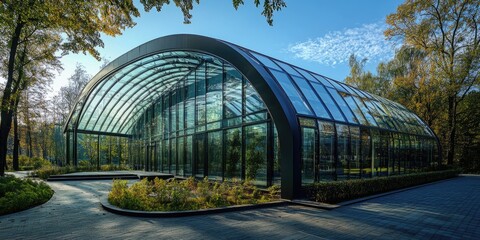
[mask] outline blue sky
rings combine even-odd
[[[279,59],[341,81],[349,74],[348,57],[352,52],[364,58],[368,58],[367,69],[373,71],[378,63],[382,60],[387,60],[393,56],[394,46],[391,41],[386,41],[382,33],[386,27],[385,19],[388,14],[393,13],[402,2],[398,0],[367,0],[363,1],[349,0],[328,1],[324,0],[286,0],[287,7],[280,11],[274,13],[274,26],[269,26],[261,14],[261,8],[255,8],[252,0],[244,0],[246,4],[235,11],[230,0],[202,0],[200,4],[194,6],[192,24],[183,24],[183,17],[181,11],[172,4],[164,7],[161,12],[152,11],[148,13],[141,11],[141,17],[136,19],[137,25],[124,31],[123,35],[113,37],[103,36],[105,47],[98,49],[102,57],[113,60],[129,50],[150,40],[167,35],[182,33],[197,34],[225,40]],[[77,62],[83,64],[92,77],[97,73],[102,63],[97,61],[89,55],[77,54],[71,54],[62,58],[64,70],[55,78],[52,88],[56,92],[62,86],[66,85],[68,77],[71,76]],[[139,9],[143,10],[143,6],[136,4]]]

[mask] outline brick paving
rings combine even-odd
[[[101,208],[98,198],[110,189],[111,180],[91,181],[48,182],[56,192],[48,203],[25,211],[0,217],[0,239],[176,239],[480,239],[480,176],[470,175],[456,178],[346,206],[330,211],[298,206],[287,206],[200,216],[173,218],[141,218],[116,215],[105,211]]]

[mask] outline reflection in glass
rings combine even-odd
[[[333,149],[334,147],[335,131],[333,123],[319,121],[319,169],[320,179],[321,181],[326,180],[335,180],[335,170],[334,153]]]
[[[302,98],[300,94],[294,86],[286,74],[282,72],[271,70],[273,71],[271,71],[291,101],[297,112],[301,114],[312,115],[312,114],[308,107],[306,103]]]
[[[205,150],[205,135],[203,134],[197,134],[195,138],[195,153],[194,157],[195,167],[195,176],[198,177],[202,178],[204,177],[205,157],[206,153]]]
[[[223,160],[222,151],[222,131],[217,131],[213,132],[209,132],[207,136],[208,136],[208,178],[211,179],[218,180],[222,180],[222,158]]]
[[[327,89],[342,111],[348,122],[353,123],[357,123],[357,120],[353,114],[348,106],[343,99],[335,89],[331,88],[327,88]]]
[[[337,106],[329,94],[326,90],[325,87],[318,83],[312,83],[312,85],[320,98],[322,99],[325,104],[335,120],[344,122],[345,120],[342,114],[340,109]]]
[[[338,180],[347,179],[349,174],[350,149],[349,148],[350,145],[349,140],[349,127],[346,125],[336,124],[337,136],[337,152],[338,158],[336,166],[336,172],[337,178]]]
[[[315,179],[315,150],[316,152],[315,145],[315,138],[316,140],[315,128],[306,127],[302,127],[302,151],[301,160],[302,182],[303,185],[313,183]]]
[[[242,138],[241,140],[242,135],[241,128],[236,128],[232,129],[225,130],[225,148],[226,152],[225,157],[225,179],[228,180],[237,179],[241,179],[242,163]]]
[[[306,98],[310,104],[316,115],[318,117],[329,119],[330,119],[330,117],[322,102],[321,102],[312,89],[305,79],[298,77],[293,77],[295,81]]]
[[[360,143],[361,149],[360,148],[361,153],[361,157],[360,161],[361,167],[361,177],[363,178],[367,178],[372,177],[373,164],[372,161],[372,153],[371,142],[370,131],[366,128],[362,128],[361,131],[361,145]]]
[[[184,143],[184,137],[178,137],[177,140],[177,162],[178,166],[177,171],[177,175],[182,176],[184,176],[185,163],[184,152],[185,154]]]
[[[257,92],[253,87],[250,82],[246,81],[245,82],[244,87],[245,103],[244,101],[245,114],[248,114],[260,111],[266,109],[265,105]]]
[[[360,149],[361,145],[360,134],[360,129],[357,127],[350,127],[350,133],[351,153],[351,157],[349,167],[349,178],[360,178],[360,172],[361,167],[360,162]]]
[[[192,171],[193,165],[192,166],[193,158],[193,146],[192,135],[190,135],[185,137],[185,165],[184,170],[185,176],[190,176],[192,175]]]
[[[205,75],[205,70],[206,70],[204,66],[197,68],[196,75],[196,97],[197,119],[197,125],[203,125],[206,123],[205,112],[205,102],[206,104],[205,97],[205,82],[206,84]]]
[[[275,126],[273,128],[273,136],[274,134],[273,141],[273,150],[274,160],[273,164],[274,168],[273,173],[273,184],[280,185],[281,181],[281,176],[280,149],[278,138],[278,133]]]
[[[207,66],[207,82],[206,80],[207,85],[206,90],[207,88],[206,99],[206,106],[207,122],[214,122],[222,119],[222,83],[223,73],[222,66],[216,66],[209,63]]]
[[[230,118],[237,117],[242,115],[242,78],[239,72],[230,66],[225,64],[225,69],[224,92],[224,110],[225,118]]]
[[[245,159],[246,163],[245,170],[245,178],[253,181],[257,185],[266,186],[267,182],[267,173],[266,169],[267,157],[267,124],[259,124],[245,127],[245,144],[246,152]]]

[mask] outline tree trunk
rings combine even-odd
[[[0,133],[1,131],[0,138],[0,176],[4,176],[4,172],[6,167],[6,159],[7,151],[8,137],[11,126],[12,117],[12,113],[10,111],[2,109],[1,114]]]
[[[24,23],[19,21],[15,29],[11,39],[11,43],[9,51],[8,68],[7,81],[5,85],[0,108],[0,118],[1,116],[0,125],[0,176],[4,176],[4,172],[6,165],[7,144],[8,136],[10,131],[12,120],[13,111],[11,110],[13,106],[12,107],[11,95],[16,93],[15,88],[11,88],[14,82],[15,60],[20,37],[24,24]],[[18,88],[18,82],[17,85]]]
[[[19,141],[18,124],[18,119],[17,114],[14,115],[13,124],[14,137],[13,154],[13,169],[16,171],[20,170],[19,169],[19,145],[20,139]]]
[[[26,138],[27,152],[27,156],[30,158],[34,157],[33,156],[33,152],[32,135],[32,131],[30,117],[28,104],[26,101],[25,110],[25,114],[24,114],[26,126]],[[27,100],[28,98],[28,94],[26,98]]]
[[[455,153],[455,135],[456,129],[456,101],[454,96],[450,96],[449,98],[448,96],[448,130],[449,134],[448,138],[447,159],[447,164],[449,165],[453,165]]]

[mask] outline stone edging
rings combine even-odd
[[[198,210],[176,211],[145,211],[131,210],[120,208],[109,203],[106,196],[100,196],[100,202],[103,208],[107,211],[118,214],[123,215],[141,217],[148,217],[163,218],[176,217],[191,216],[218,213],[247,210],[260,208],[280,206],[284,206],[289,204],[289,201],[281,200],[276,201],[267,203],[254,204],[240,205],[230,206],[217,208],[203,209]]]

